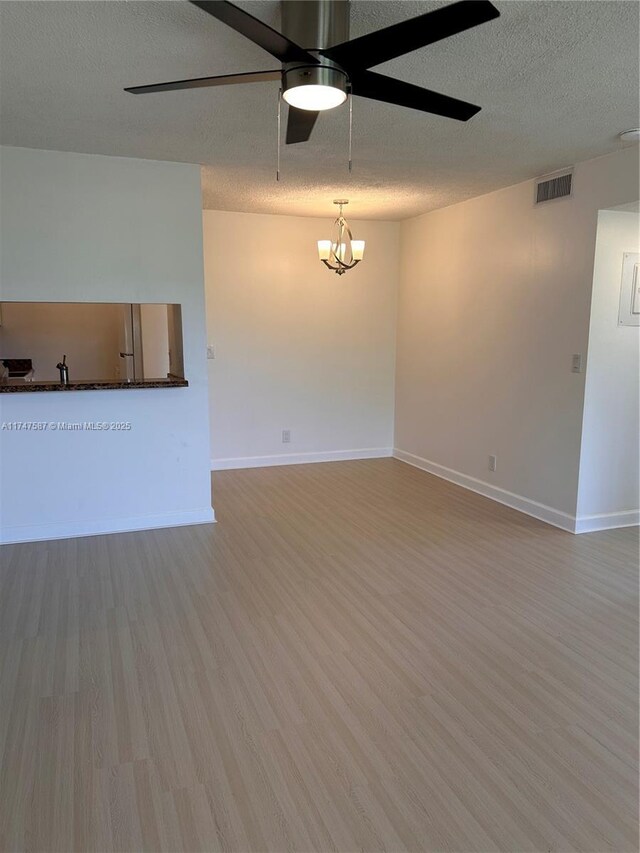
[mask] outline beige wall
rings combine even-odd
[[[58,380],[60,375],[56,365],[66,353],[70,379],[112,380],[118,375],[119,363],[118,351],[121,310],[119,306],[106,304],[57,303],[18,303],[4,302],[2,306],[2,324],[0,328],[0,358],[32,358],[36,380]]]
[[[339,277],[318,262],[316,240],[331,237],[334,212],[328,202],[326,219],[204,211],[205,270],[208,340],[215,346],[216,360],[209,361],[211,450],[214,467],[299,460],[301,453],[321,458],[362,451],[377,455],[391,452],[393,430],[394,364],[399,224],[380,222],[352,222],[354,238],[366,240],[365,259],[358,267]],[[282,429],[291,430],[291,444],[282,444]]]
[[[573,197],[537,207],[533,205],[534,186],[530,181],[407,221],[402,225],[397,357],[395,445],[415,462],[492,495],[516,505],[521,497],[528,509],[559,523],[570,522],[576,509],[585,374],[572,373],[572,353],[587,353],[594,252],[598,209],[638,199],[638,148],[631,148],[609,156],[576,165]],[[497,455],[497,472],[488,472],[488,454]]]
[[[613,513],[629,513],[629,521],[637,521],[637,513],[640,506],[638,481],[640,461],[639,446],[640,424],[639,412],[640,400],[639,351],[640,327],[618,325],[622,264],[624,252],[640,252],[640,217],[637,213],[602,211],[599,215],[594,271],[580,471],[579,515],[587,517]]]

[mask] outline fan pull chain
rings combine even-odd
[[[282,91],[281,87],[278,91],[277,123],[277,161],[276,180],[280,181],[280,164],[281,142],[281,111]]]
[[[352,110],[353,100],[352,95],[350,90],[349,95],[349,156],[348,169],[350,174],[352,171],[352,138],[353,116],[353,108]]]

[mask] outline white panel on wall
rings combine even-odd
[[[640,254],[635,252],[625,252],[622,256],[622,270],[620,292],[620,299],[618,321],[620,325],[636,326],[640,325]]]

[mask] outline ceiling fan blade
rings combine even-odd
[[[227,0],[189,0],[193,5],[197,6],[238,32],[282,62],[290,62],[299,61],[311,64],[317,64],[318,60],[305,50],[274,29]]]
[[[315,111],[304,110],[289,106],[286,133],[286,145],[307,141],[311,134],[313,128],[318,117],[319,113]]]
[[[366,70],[353,72],[351,76],[352,93],[356,95],[450,118],[465,122],[480,111],[480,107],[421,87]]]
[[[321,51],[325,55],[349,71],[358,68],[362,69],[371,67],[499,17],[500,13],[488,0],[460,0],[460,1],[363,36]]]
[[[274,71],[249,72],[236,74],[198,78],[162,83],[131,87],[127,87],[124,91],[135,94],[139,94],[186,89],[202,88],[232,84],[274,81],[281,79],[282,74],[280,70]]]

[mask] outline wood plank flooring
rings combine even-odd
[[[638,531],[629,529],[575,537],[402,464],[388,459],[226,472],[213,475],[218,524],[4,547],[0,572],[0,848],[5,851],[637,851]]]

